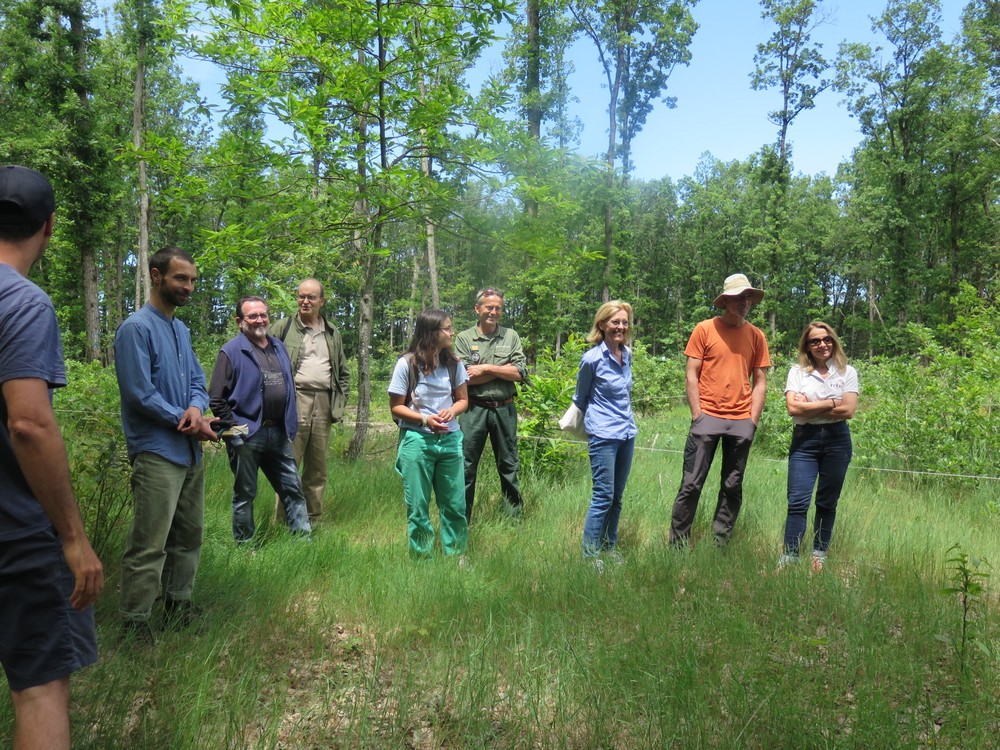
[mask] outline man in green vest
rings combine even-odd
[[[474,501],[478,466],[488,435],[491,442],[500,479],[505,508],[512,517],[518,517],[522,510],[522,499],[518,484],[517,414],[514,402],[516,391],[515,383],[527,381],[526,360],[519,335],[511,329],[498,325],[503,312],[503,292],[492,287],[478,291],[474,308],[479,319],[477,325],[456,334],[453,346],[455,353],[465,363],[468,376],[469,408],[459,419],[463,435],[466,494],[466,516],[471,523]]]
[[[303,488],[310,522],[315,525],[321,516],[327,480],[327,458],[332,424],[342,420],[349,390],[350,377],[340,332],[320,313],[325,302],[323,285],[315,279],[306,279],[299,284],[297,296],[298,313],[295,317],[278,320],[269,326],[269,334],[283,341],[290,357],[293,371],[298,415],[298,431],[293,441],[293,454],[300,467]],[[276,502],[275,516],[276,522],[285,522],[282,504]]]

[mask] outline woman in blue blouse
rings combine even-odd
[[[637,429],[631,405],[632,371],[632,353],[628,346],[632,339],[632,306],[617,300],[604,303],[596,313],[592,328],[585,340],[595,345],[582,356],[573,402],[583,413],[592,470],[593,492],[583,531],[583,553],[585,558],[593,559],[599,571],[604,565],[599,555],[604,551],[610,559],[620,563],[622,558],[616,547],[623,492],[631,467]]]

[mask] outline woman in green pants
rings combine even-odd
[[[467,409],[468,401],[465,366],[452,354],[451,345],[455,334],[449,315],[440,309],[420,313],[408,350],[397,361],[388,389],[391,412],[401,428],[395,468],[403,480],[405,500],[408,512],[408,534],[411,553],[419,557],[428,557],[433,553],[434,531],[429,514],[431,491],[435,493],[439,511],[443,551],[447,555],[464,554],[467,543],[468,527],[465,510],[464,463],[461,432],[456,417]]]

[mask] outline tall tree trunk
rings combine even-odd
[[[624,47],[618,48],[614,79],[609,79],[610,93],[608,110],[609,126],[609,133],[607,157],[607,192],[604,216],[604,236],[605,264],[602,281],[602,302],[610,301],[610,282],[613,269],[613,208],[615,184],[615,172],[618,119],[617,115],[618,103],[621,87],[621,77],[625,64]]]
[[[877,310],[875,300],[875,284],[874,279],[869,279],[867,287],[869,331],[868,350],[868,359],[873,358],[875,353],[874,348],[874,331],[876,315]]]
[[[354,250],[358,258],[364,258],[365,274],[359,302],[358,359],[358,409],[355,429],[348,448],[348,457],[355,460],[361,457],[365,447],[370,418],[371,384],[371,349],[373,318],[374,276],[374,258],[365,236],[370,219],[368,201],[361,193],[362,187],[368,179],[367,160],[368,138],[368,123],[366,114],[358,114],[357,135],[355,147],[356,174],[358,196],[355,201],[354,210],[356,224],[353,233]],[[359,66],[364,66],[366,53],[361,49],[358,53]]]
[[[415,250],[413,254],[413,264],[408,311],[406,326],[406,332],[414,330],[415,321],[417,314],[417,301],[419,290],[419,286],[421,263],[421,254]]]
[[[364,254],[364,279],[359,301],[358,394],[358,410],[355,428],[348,449],[348,458],[357,459],[363,455],[371,416],[371,346],[374,314],[373,310],[374,290],[376,273],[377,257],[371,248],[365,248],[366,242],[362,235],[359,228],[355,232],[355,250]]]
[[[536,144],[540,142],[541,123],[543,114],[541,104],[540,60],[541,56],[539,26],[539,0],[527,0],[526,14],[527,34],[525,97],[529,135]],[[535,219],[538,213],[538,201],[528,196],[524,203],[525,211],[530,218]]]
[[[151,296],[150,280],[147,268],[150,255],[150,201],[148,188],[147,165],[146,159],[140,155],[138,160],[139,230],[135,279],[135,309],[140,308]],[[147,40],[144,30],[145,24],[140,17],[136,57],[136,69],[133,94],[133,145],[137,154],[141,154],[144,147],[145,110],[146,94],[145,67]],[[142,8],[137,8],[137,12],[142,12]]]
[[[84,357],[88,361],[100,360],[101,355],[98,269],[93,205],[95,200],[94,195],[81,195],[78,200],[77,231],[79,239],[84,313],[85,341]],[[73,42],[76,68],[73,87],[84,116],[74,123],[74,153],[81,164],[90,165],[92,161],[91,139],[93,130],[89,102],[90,93],[87,87],[87,40],[85,26],[83,2],[75,2],[68,5],[67,11]]]
[[[439,282],[436,261],[435,222],[429,211],[424,216],[424,223],[426,247],[426,254],[431,290],[432,307],[436,309],[440,308]],[[420,165],[423,176],[429,182],[433,179],[431,158],[427,144],[427,130],[422,128],[420,132],[422,141]],[[425,74],[421,72],[418,83],[418,87],[421,97],[426,98],[427,90]],[[418,23],[416,29],[418,36],[420,31]]]

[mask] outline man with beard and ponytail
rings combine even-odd
[[[154,642],[150,621],[153,605],[162,588],[163,605],[168,624],[186,627],[194,616],[191,599],[202,544],[204,523],[204,470],[200,440],[217,439],[209,419],[202,415],[209,408],[204,373],[194,353],[188,328],[175,317],[175,310],[188,304],[198,274],[192,256],[179,248],[167,246],[150,257],[151,300],[125,320],[117,330],[114,343],[116,373],[121,399],[122,423],[132,469],[133,519],[122,562],[120,611],[125,635],[145,644]]]
[[[234,476],[233,505],[233,533],[237,544],[250,543],[256,531],[252,506],[257,493],[258,469],[262,470],[282,503],[289,528],[294,535],[309,538],[311,531],[306,502],[291,445],[298,429],[294,380],[290,358],[282,341],[268,334],[269,315],[266,303],[258,296],[247,296],[236,304],[236,317],[241,333],[223,346],[218,355],[209,388],[211,408],[216,417],[240,430],[241,434],[227,441],[227,451]]]

